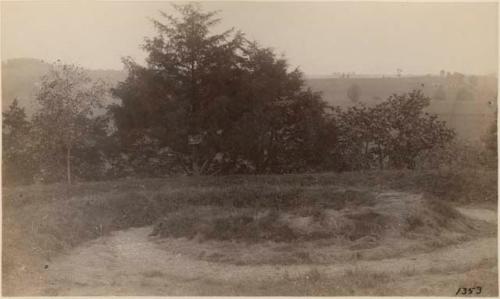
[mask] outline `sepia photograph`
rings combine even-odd
[[[406,296],[499,297],[497,102],[498,88],[498,2],[278,1],[55,1],[0,1],[2,135],[1,140],[2,296]]]

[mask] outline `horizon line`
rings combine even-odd
[[[399,75],[395,73],[363,73],[365,72],[360,73],[351,71],[335,71],[327,74],[315,73],[307,73],[303,72],[305,79],[323,79],[334,78],[338,79],[343,74],[350,75],[345,79],[368,78],[401,78],[418,77],[431,76],[440,77],[439,72],[413,73],[408,73]],[[54,63],[41,58],[29,57],[11,57],[13,58],[1,59],[1,63],[3,64],[13,60],[35,60],[43,63],[50,64]],[[446,74],[451,73],[451,74],[458,73],[467,76],[497,76],[499,71],[480,73],[466,73],[455,71],[448,71],[444,70]],[[114,71],[121,72],[126,71],[125,69],[111,68],[97,68],[89,67],[78,64],[75,64],[85,69],[93,71]]]

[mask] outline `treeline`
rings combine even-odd
[[[40,180],[45,182],[107,179],[130,176],[161,176],[183,173],[191,175],[249,173],[283,173],[332,170],[341,171],[377,168],[416,168],[421,155],[449,145],[456,134],[434,115],[424,112],[431,101],[419,91],[393,96],[373,107],[359,105],[345,110],[329,106],[321,99],[321,95],[306,88],[302,73],[297,69],[291,69],[285,58],[279,57],[272,51],[246,39],[242,32],[231,30],[212,35],[210,29],[219,22],[214,12],[205,13],[193,4],[176,6],[181,18],[163,14],[165,22],[153,21],[159,35],[145,40],[143,47],[148,54],[145,67],[128,58],[123,59],[128,71],[128,78],[109,91],[102,83],[93,81],[77,66],[57,64],[43,79],[37,99],[40,108],[32,119],[28,120],[22,107],[15,100],[3,116],[3,176],[5,184],[25,184]],[[106,114],[96,115],[108,91],[121,102],[108,106]]]

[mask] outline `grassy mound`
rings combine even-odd
[[[183,237],[207,240],[234,240],[253,243],[270,241],[279,242],[307,241],[322,239],[328,239],[371,242],[385,238],[435,236],[450,232],[467,234],[477,230],[477,223],[461,215],[449,205],[436,199],[402,193],[382,193],[376,196],[372,193],[352,190],[334,192],[327,198],[306,199],[307,204],[294,205],[292,201],[276,206],[272,203],[257,207],[233,207],[229,209],[225,207],[212,205],[204,206],[187,206],[165,215],[154,227],[152,234],[164,237]]]

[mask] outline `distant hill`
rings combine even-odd
[[[359,102],[371,105],[381,102],[394,93],[403,93],[416,89],[420,89],[433,99],[429,111],[437,114],[458,132],[458,137],[472,141],[477,141],[484,133],[493,120],[496,106],[497,86],[497,79],[492,76],[465,76],[456,73],[442,76],[387,77],[345,78],[312,77],[306,79],[306,83],[310,86],[312,90],[322,92],[324,100],[331,104],[346,107],[356,104],[348,98],[347,91],[352,85],[357,85],[359,92]],[[2,63],[2,109],[5,110],[16,97],[26,109],[29,116],[36,110],[35,95],[41,78],[51,67],[49,63],[37,59],[24,58],[8,60]],[[112,87],[126,78],[126,72],[117,70],[88,70],[89,76],[94,79],[101,79]],[[106,102],[111,103],[114,99],[108,98]]]
[[[39,86],[41,77],[47,73],[51,69],[51,64],[37,59],[23,58],[13,59],[2,62],[2,112],[8,107],[16,97],[21,106],[25,107],[28,115],[31,115],[36,109],[35,95]],[[126,79],[126,72],[115,70],[87,70],[89,76],[94,80],[98,79],[103,80],[108,86],[115,86],[120,81]],[[112,99],[107,99],[108,102],[112,102]]]

